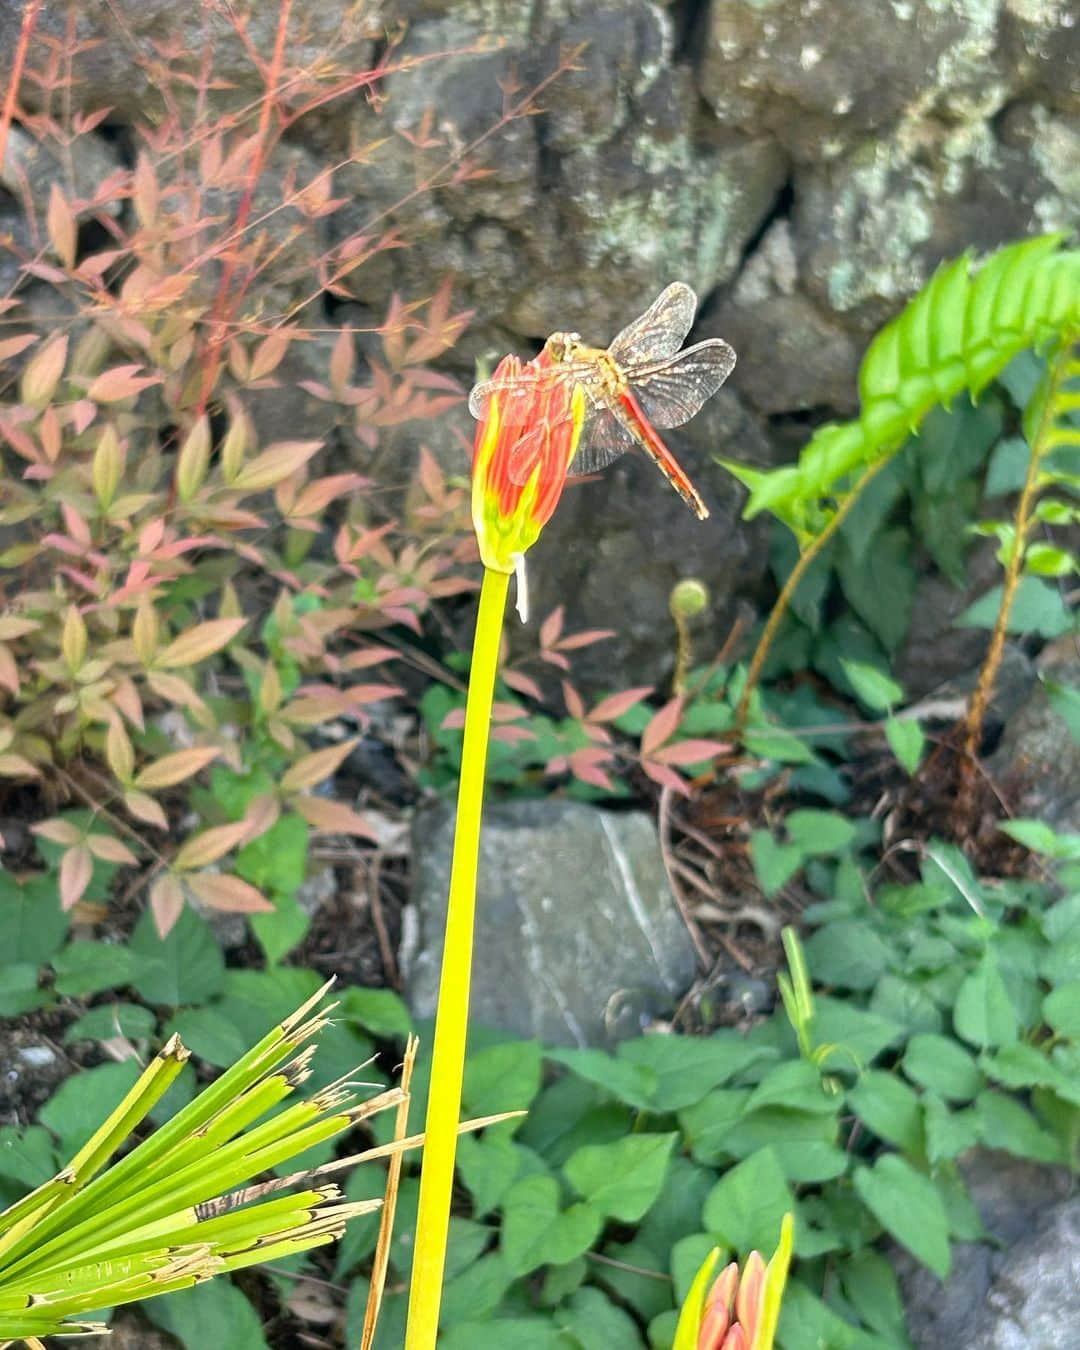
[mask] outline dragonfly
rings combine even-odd
[[[703,520],[709,513],[700,495],[656,430],[683,426],[715,394],[736,365],[735,351],[722,339],[709,339],[680,351],[691,328],[698,303],[694,291],[685,283],[673,283],[664,289],[650,307],[617,335],[606,349],[587,346],[576,332],[557,332],[548,337],[544,348],[550,364],[525,368],[520,375],[486,380],[472,388],[469,410],[476,419],[485,419],[491,399],[535,394],[537,380],[554,379],[581,386],[586,398],[586,416],[570,472],[575,477],[599,471],[627,450],[639,449],[651,458],[687,505]],[[535,447],[526,436],[519,448],[518,463],[511,462],[509,472],[515,481],[526,482],[533,466]]]

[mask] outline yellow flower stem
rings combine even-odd
[[[444,949],[438,999],[405,1346],[405,1350],[435,1350],[442,1289],[461,1100],[469,1001],[480,825],[491,711],[502,626],[510,576],[486,567],[481,590],[469,680]]]

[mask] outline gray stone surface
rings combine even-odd
[[[964,1156],[960,1168],[988,1233],[988,1242],[954,1244],[952,1270],[945,1286],[905,1253],[895,1253],[893,1259],[901,1278],[911,1336],[919,1350],[938,1350],[944,1346],[963,1346],[967,1350],[1071,1350],[1080,1343],[1080,1198],[1070,1194],[1075,1184],[1066,1169],[1041,1166],[981,1147]]]
[[[1073,738],[1064,719],[1052,706],[1044,683],[1036,683],[1028,699],[1008,722],[1001,741],[987,767],[1017,816],[1039,818],[1064,833],[1080,832],[1080,744]],[[1080,661],[1072,638],[1064,638],[1045,651],[1039,663],[1040,678],[1075,688],[1080,686]]]
[[[471,1011],[472,1022],[553,1044],[602,1045],[639,1032],[646,1021],[671,1009],[695,976],[695,955],[665,879],[654,823],[642,813],[612,813],[582,804],[554,801],[529,801],[488,805],[482,833]],[[409,940],[402,955],[409,1001],[416,1015],[431,1016],[435,1007],[444,927],[454,816],[451,808],[439,803],[418,813],[413,830],[414,881]]]

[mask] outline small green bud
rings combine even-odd
[[[708,589],[703,582],[694,578],[688,578],[677,583],[671,592],[669,604],[673,615],[680,618],[689,618],[697,616],[707,608],[710,598]]]

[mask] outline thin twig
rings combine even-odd
[[[666,785],[661,788],[658,811],[659,839],[662,860],[678,909],[696,952],[702,970],[708,970],[712,963],[711,955],[699,928],[691,913],[681,886],[676,879],[676,861],[673,856],[671,845],[671,802],[673,790]]]

